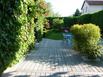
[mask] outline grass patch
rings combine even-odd
[[[46,38],[56,40],[62,40],[63,38],[62,32],[58,32],[53,30],[49,30],[48,32],[47,30],[46,37]]]

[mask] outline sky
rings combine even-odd
[[[62,16],[69,16],[74,14],[77,8],[80,10],[81,10],[82,5],[84,1],[85,0],[45,0],[46,2],[50,2],[52,6],[52,8],[54,12],[54,13],[58,13]]]

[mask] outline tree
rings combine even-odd
[[[63,25],[64,21],[62,20],[64,19],[57,18],[53,19],[53,29],[60,30]]]
[[[48,17],[51,17],[53,14],[52,6],[48,1],[46,11],[46,15],[44,16]]]
[[[73,16],[80,16],[81,14],[82,13],[78,10],[80,9],[76,9],[76,10]]]

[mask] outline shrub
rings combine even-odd
[[[64,27],[68,28],[69,30],[71,26],[75,24],[77,24],[77,17],[66,17],[62,18],[64,19]]]
[[[51,29],[53,24],[53,19],[56,17],[46,17],[46,19],[47,19],[50,26]]]
[[[100,39],[101,34],[100,33],[100,28],[97,26],[93,24],[90,24],[78,25],[78,24],[71,27],[71,31],[74,36],[74,40],[75,40],[74,44],[78,50],[82,53],[86,54],[88,57],[93,58],[100,57],[102,54],[100,48],[100,46],[98,46],[98,43]]]
[[[80,16],[77,18],[77,22],[80,24],[86,24],[91,23],[91,14],[87,14]]]
[[[36,23],[35,24],[35,35],[37,36],[35,36],[38,42],[40,42],[42,40],[43,34],[44,21],[44,17],[40,16],[42,17],[38,17],[38,19]]]
[[[51,27],[53,24],[53,19],[63,19],[64,23],[64,25],[63,23],[64,27],[69,28],[73,25],[76,24],[86,24],[90,23],[94,24],[99,25],[100,29],[101,27],[102,34],[103,32],[103,20],[102,22],[103,18],[103,11],[101,11],[91,14],[87,14],[79,16],[74,17],[76,16],[70,17],[47,17],[47,20],[49,20],[49,23]]]
[[[45,18],[44,23],[44,28],[46,29],[50,29],[50,25],[48,20]]]
[[[92,16],[91,19],[91,23],[98,25],[100,25],[98,26],[102,29],[101,30],[103,34],[103,11],[98,11],[100,12],[97,12],[91,15]]]
[[[33,48],[34,44],[34,20],[33,22],[34,18],[33,16],[34,14],[34,4],[35,4],[33,0],[25,0],[25,2],[22,0],[1,0],[0,3],[0,22],[1,20],[0,25],[0,75],[8,66],[12,66],[11,65],[16,63],[17,62],[27,53],[28,53],[29,49],[32,48]]]
[[[53,19],[53,29],[58,30],[60,30],[63,25],[63,19],[55,18],[57,19]]]

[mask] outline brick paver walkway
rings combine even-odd
[[[47,39],[43,39],[43,41],[39,44],[39,48],[35,50],[32,50],[30,54],[28,54],[24,61],[23,61],[20,63],[16,65],[11,68],[9,68],[3,73],[2,77],[89,77],[87,76],[92,77],[103,77],[103,65],[102,61],[93,62],[89,61],[84,61],[79,54],[70,49],[66,47],[66,44],[62,41],[61,40],[59,41]]]

